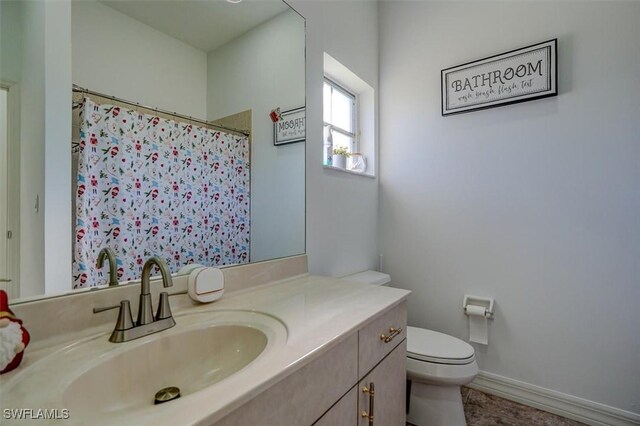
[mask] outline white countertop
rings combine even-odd
[[[179,325],[183,314],[235,310],[254,311],[277,317],[287,328],[287,339],[284,346],[273,351],[268,356],[260,357],[239,372],[216,384],[167,404],[151,406],[134,419],[119,417],[116,412],[107,423],[122,424],[133,421],[137,424],[210,424],[220,419],[281,379],[297,370],[324,353],[362,326],[370,318],[403,301],[409,294],[407,290],[356,283],[338,279],[305,275],[225,295],[221,300],[210,304],[173,310]],[[105,338],[105,351],[116,350],[129,343],[112,344],[107,341],[113,325],[82,331],[73,336],[66,336],[59,344],[27,353],[21,367],[2,378],[2,388],[9,389],[19,380],[21,387],[29,384],[22,382],[21,377],[28,368],[44,360],[49,355],[68,347],[70,339]],[[15,407],[11,397],[2,391],[1,408],[54,408],[34,406],[27,401],[22,401],[21,407]],[[34,388],[33,392],[55,393],[60,391],[60,383],[50,383],[51,389]],[[74,424],[73,412],[70,417],[64,424]],[[145,338],[161,335],[161,332]]]

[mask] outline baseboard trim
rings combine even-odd
[[[619,426],[640,425],[640,414],[627,411],[537,386],[484,371],[480,371],[478,375],[468,387],[533,407],[590,425],[599,426]]]

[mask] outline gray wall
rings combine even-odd
[[[273,124],[268,115],[272,109],[279,107],[284,111],[304,106],[305,99],[304,36],[304,20],[294,11],[287,11],[273,18],[208,54],[207,114],[209,121],[250,109],[252,113],[251,180],[251,262],[305,253],[305,143],[299,143],[277,146],[273,145]]]
[[[207,117],[206,93],[207,83],[207,54],[172,37],[98,2],[72,2],[72,65],[73,83],[89,89],[110,95],[136,101],[143,105],[148,105],[202,119]]]
[[[306,205],[307,245],[310,272],[318,275],[340,276],[356,271],[375,268],[377,262],[378,180],[322,168],[323,131],[322,116],[323,55],[325,51],[352,71],[373,88],[377,97],[378,85],[378,6],[376,2],[360,1],[339,2],[292,0],[290,4],[306,18],[307,39],[306,43],[307,133],[306,159],[307,201]]]
[[[634,412],[640,412],[640,351],[638,303],[640,299],[640,47],[640,2],[394,2],[381,4],[380,51],[381,248],[385,258],[385,268],[397,286],[411,289],[409,323],[445,332],[466,340],[469,328],[461,307],[464,293],[495,297],[497,304],[496,320],[490,325],[489,347],[476,347],[481,370]],[[440,69],[558,37],[559,41],[559,97],[443,118],[440,114]]]

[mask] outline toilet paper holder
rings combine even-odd
[[[464,295],[463,308],[466,316],[470,314],[467,311],[467,307],[470,305],[481,306],[485,308],[485,317],[488,319],[494,319],[494,299],[492,298],[481,297],[469,295]]]

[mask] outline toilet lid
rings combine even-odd
[[[461,340],[449,335],[430,330],[409,326],[407,329],[407,356],[416,359],[431,362],[446,364],[467,364],[473,361],[474,357],[474,350],[472,346]]]

